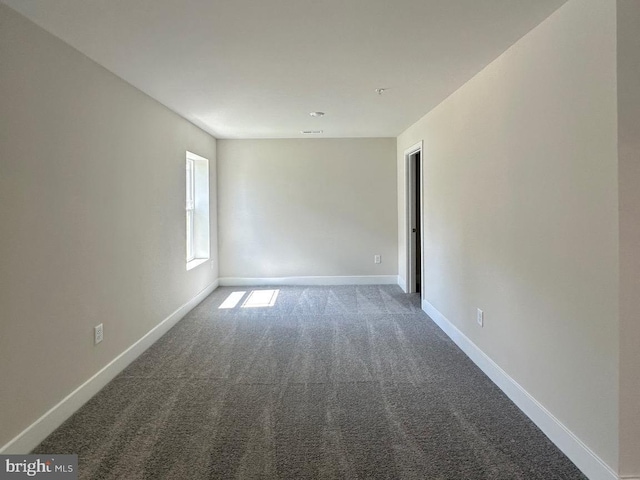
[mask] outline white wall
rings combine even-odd
[[[424,139],[426,300],[431,304],[615,471],[618,463],[618,246],[616,59],[616,3],[598,0],[571,0],[430,113],[400,135],[397,142],[399,218],[404,220],[404,149]],[[404,225],[399,225],[400,265],[404,265]],[[485,310],[484,329],[475,324],[476,307]]]
[[[640,290],[640,34],[640,3],[636,0],[618,0],[618,103],[619,147],[620,264],[620,474],[640,478],[640,325],[638,310],[638,294]]]
[[[185,271],[185,153],[186,149],[210,159],[211,184],[215,186],[216,140],[14,12],[0,4],[0,225],[0,416],[0,448],[30,425],[36,419],[217,278],[215,197],[211,200],[212,264]],[[104,323],[104,342],[93,346],[93,325]]]
[[[397,275],[395,138],[373,139],[219,140],[218,145],[219,170],[220,278],[260,278],[314,276],[358,276]],[[382,264],[373,264],[375,254],[382,255]]]

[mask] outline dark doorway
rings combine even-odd
[[[423,278],[422,265],[423,250],[422,245],[423,234],[422,229],[422,218],[423,214],[422,201],[422,182],[423,168],[421,159],[422,145],[420,144],[405,152],[406,180],[406,209],[407,215],[406,219],[407,233],[407,266],[406,289],[407,293],[420,292],[422,297]]]
[[[422,274],[422,246],[421,217],[422,215],[421,200],[421,152],[419,151],[414,154],[412,161],[416,162],[412,181],[414,184],[415,193],[414,198],[414,216],[413,220],[415,236],[415,254],[412,260],[415,268],[415,292],[421,292]]]

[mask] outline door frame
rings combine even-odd
[[[405,167],[405,239],[406,264],[405,283],[407,293],[415,293],[416,276],[415,261],[416,252],[413,246],[412,237],[412,214],[413,210],[412,199],[416,194],[412,190],[412,172],[415,170],[411,168],[412,156],[420,152],[419,166],[420,168],[420,196],[419,200],[421,213],[419,223],[416,227],[420,229],[420,245],[421,257],[420,266],[421,290],[420,294],[423,299],[425,290],[424,273],[424,197],[424,170],[423,141],[421,140],[404,151]]]

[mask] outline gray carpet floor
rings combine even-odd
[[[471,479],[582,479],[586,478],[503,393],[468,359],[420,309],[418,296],[404,294],[397,286],[344,286],[336,287],[281,287],[273,307],[218,309],[233,291],[251,292],[251,288],[219,288],[43,442],[32,453],[79,453],[80,479]]]

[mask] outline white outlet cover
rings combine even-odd
[[[478,308],[477,311],[477,322],[480,327],[483,327],[483,312],[482,310]]]
[[[94,327],[94,344],[97,344],[103,341],[103,324],[100,324]]]

